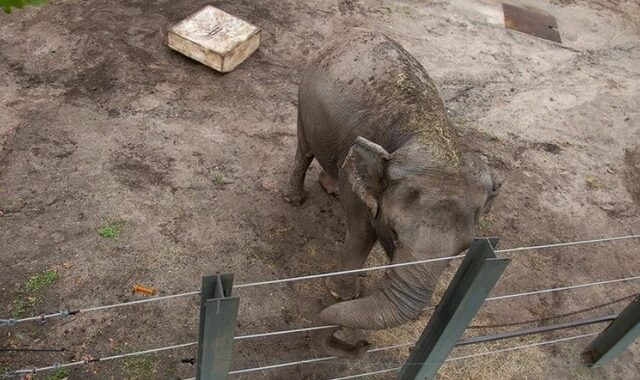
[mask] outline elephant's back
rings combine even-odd
[[[306,139],[312,151],[325,170],[337,177],[338,168],[356,137],[362,136],[382,146],[389,152],[393,152],[417,134],[432,130],[443,130],[449,127],[444,106],[431,79],[418,61],[397,43],[383,34],[361,29],[357,29],[328,43],[314,55],[304,70],[299,91],[299,108]]]

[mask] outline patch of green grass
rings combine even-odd
[[[212,176],[212,181],[216,187],[221,187],[230,183],[232,182],[220,173],[214,173]]]
[[[123,223],[119,221],[113,221],[115,222],[110,222],[107,224],[99,228],[97,232],[101,237],[108,238],[115,238],[120,234]]]
[[[156,359],[152,357],[141,357],[129,357],[124,359],[122,366],[125,377],[128,380],[149,380],[154,379],[155,367],[156,363]]]
[[[46,380],[61,380],[66,379],[68,378],[70,374],[70,370],[67,368],[59,368],[48,375],[45,379]]]
[[[478,220],[478,224],[482,230],[483,231],[488,231],[491,227],[491,222],[489,218],[484,216],[481,216]]]
[[[30,293],[36,292],[54,283],[58,278],[58,274],[56,270],[50,269],[51,270],[46,270],[40,273],[30,277],[27,281],[24,286],[25,290]]]
[[[58,277],[57,271],[53,269],[48,269],[32,276],[21,286],[18,298],[13,302],[12,313],[14,317],[19,317],[30,311],[40,304],[43,290],[45,289],[57,281]]]
[[[17,299],[13,301],[13,309],[12,314],[14,318],[21,317],[29,311],[35,308],[41,301],[39,297],[27,296],[21,296]]]
[[[32,5],[37,6],[41,5],[46,4],[48,0],[0,0],[0,7],[2,7],[5,13],[11,13],[12,8],[16,8],[21,9],[27,5]]]

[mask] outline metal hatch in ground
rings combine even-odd
[[[509,4],[503,3],[503,10],[505,27],[514,30],[535,36],[541,38],[557,42],[561,42],[557,24],[555,17],[541,10],[530,7],[521,7]]]

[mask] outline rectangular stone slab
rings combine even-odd
[[[257,49],[260,43],[260,29],[213,6],[206,6],[174,26],[168,31],[167,42],[169,47],[220,72],[227,72],[233,70]]]
[[[557,24],[555,17],[541,10],[530,8],[519,7],[514,5],[503,3],[503,10],[505,27],[541,38],[557,42],[561,42]]]

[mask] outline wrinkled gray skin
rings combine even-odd
[[[495,194],[499,186],[492,176],[483,156],[468,149],[462,132],[448,120],[443,104],[432,81],[422,66],[398,44],[384,35],[358,29],[328,44],[315,55],[304,70],[299,90],[298,121],[298,146],[294,166],[285,200],[298,205],[304,200],[303,186],[305,173],[315,157],[326,173],[338,183],[340,201],[345,213],[347,231],[338,269],[353,269],[362,267],[375,242],[379,241],[393,263],[456,255],[466,250],[472,241],[474,224]],[[327,323],[361,329],[387,329],[416,318],[430,302],[434,288],[445,263],[431,263],[387,269],[381,290],[359,299],[357,274],[331,278],[326,282],[334,294],[345,301],[329,306],[320,313],[320,318]]]

